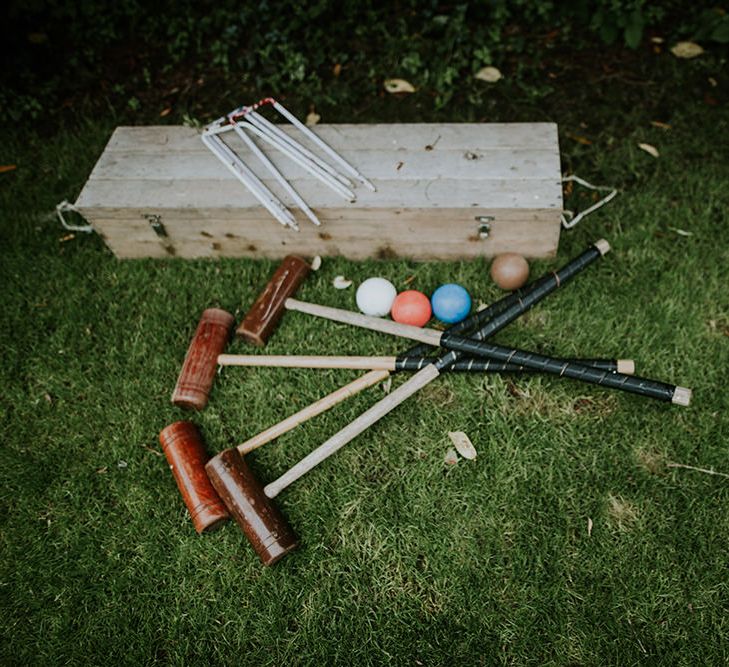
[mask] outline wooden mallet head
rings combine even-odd
[[[299,256],[289,255],[282,262],[268,283],[236,330],[236,335],[257,346],[263,346],[272,334],[282,315],[285,310],[285,300],[294,294],[309,272],[311,266]]]
[[[221,309],[211,308],[203,312],[197,328],[190,344],[171,399],[173,404],[187,408],[200,410],[206,406],[216,371],[218,355],[223,352],[230,335],[234,320],[233,315]]]
[[[234,320],[232,314],[220,309],[212,308],[204,311],[187,352],[172,398],[174,404],[182,407],[199,410],[205,407],[216,372],[218,355],[222,353],[229,339]],[[285,309],[284,304],[287,298],[293,295],[310,270],[308,263],[300,257],[290,255],[284,259],[237,329],[236,335],[258,346],[264,345],[273,332]]]
[[[160,432],[159,439],[163,450],[192,519],[194,527],[198,533],[212,530],[229,518],[229,513],[207,477],[204,466],[209,458],[197,427],[189,421],[179,421],[171,424]]]
[[[298,546],[297,538],[287,521],[273,503],[266,495],[263,488],[252,473],[238,449],[232,448],[222,452],[208,461],[205,467],[209,480],[248,539],[264,565],[272,565]]]
[[[211,484],[205,471],[205,464],[208,459],[200,434],[193,423],[181,421],[170,425],[160,433],[160,441],[198,533],[210,529],[229,516],[222,501]],[[233,315],[223,310],[213,308],[204,311],[189,347],[172,398],[174,405],[200,410],[206,405],[217,367],[217,358],[224,350],[234,323]],[[285,300],[293,294],[311,269],[303,259],[295,256],[287,256],[238,328],[238,335],[258,345],[265,344],[283,314]],[[267,558],[271,563],[281,556],[276,556],[282,547],[271,543]],[[234,507],[240,505],[234,494],[229,494]],[[263,550],[271,537],[261,537]],[[293,533],[288,529],[289,538],[287,544],[293,539]],[[283,517],[277,515],[284,526]]]

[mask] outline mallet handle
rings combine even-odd
[[[346,399],[375,384],[387,378],[390,374],[389,370],[373,370],[321,399],[253,437],[241,444],[237,448],[241,454],[245,454],[273,440],[304,422],[320,414]]]
[[[532,369],[555,375],[562,376],[633,393],[663,401],[668,401],[685,406],[689,405],[691,393],[689,389],[654,380],[592,368],[583,364],[557,359],[531,352],[491,344],[446,334],[441,341],[444,347],[460,352],[494,359],[508,363],[516,363]]]
[[[274,498],[285,488],[337,451],[412,395],[425,386],[439,375],[439,370],[432,364],[414,374],[410,379],[358,417],[347,426],[329,439],[301,460],[280,477],[266,486],[263,491],[268,498]]]
[[[341,309],[301,301],[291,298],[287,298],[284,303],[286,309],[303,313],[341,323],[348,324],[400,337],[418,341],[434,347],[439,347],[443,332],[432,329],[403,324],[388,320]]]
[[[386,366],[381,369],[373,370],[251,438],[237,447],[241,454],[245,454],[275,439],[306,421],[322,413],[346,399],[358,393],[364,389],[388,378],[394,365],[394,357],[354,357],[354,359],[371,359],[384,361]],[[260,365],[272,367],[325,368],[368,368],[368,366],[332,366],[328,360],[345,360],[353,358],[341,357],[297,357],[275,356],[265,357],[258,355],[226,355],[251,362],[237,365]],[[530,370],[516,365],[485,359],[471,359],[457,362],[446,370],[466,372],[521,372]],[[627,360],[583,360],[596,368],[602,368],[610,372],[615,370],[616,365],[631,363]],[[263,360],[282,363],[257,364],[255,360]],[[431,364],[433,359],[423,359],[424,366]],[[295,362],[304,359],[304,363]],[[315,360],[317,363],[307,363]]]
[[[299,368],[308,369],[349,369],[360,370],[417,371],[436,360],[431,357],[352,356],[290,355],[246,355],[220,354],[216,362],[221,366]],[[501,372],[520,373],[534,371],[523,366],[482,358],[467,358],[458,361],[447,369],[450,372],[494,373]],[[634,371],[634,361],[626,359],[570,359],[565,361],[578,363],[611,372],[619,372],[632,375]]]
[[[383,370],[392,371],[396,369],[396,358],[391,356],[326,356],[304,355],[244,355],[220,354],[217,361],[220,366],[271,367],[326,369]]]
[[[484,343],[483,339],[514,319],[520,308],[524,309],[527,302],[534,302],[528,297],[522,305],[516,304],[490,321],[470,338],[454,335],[449,332],[439,332],[387,321],[357,313],[287,299],[286,308],[373,330],[424,342],[431,338],[431,345],[470,355],[493,359],[507,363],[512,363],[543,372],[572,378],[682,405],[688,405],[691,393],[688,389],[663,382],[616,373],[597,370],[581,363],[571,362],[517,349]]]
[[[437,377],[441,371],[456,362],[462,354],[452,350],[416,373],[403,384],[313,451],[282,476],[265,487],[264,494],[271,499],[287,486],[334,453],[405,400]],[[570,262],[557,273],[548,286],[545,282],[546,289],[536,289],[534,298],[526,298],[510,311],[510,319],[499,316],[499,322],[493,327],[487,324],[477,332],[477,336],[487,331],[494,333],[514,319],[533,305],[567,280],[577,274],[610,248],[606,241],[599,242]]]
[[[525,286],[506,295],[481,310],[474,313],[460,322],[451,325],[446,329],[449,333],[467,335],[469,331],[479,329],[496,316],[515,304],[520,302],[525,296],[553,279],[553,274],[549,273]],[[429,345],[419,342],[397,357],[399,362],[414,357],[424,357],[432,353]]]
[[[446,332],[438,332],[386,321],[377,318],[288,299],[286,303],[286,308],[377,331],[425,342],[430,334],[433,347],[442,347],[472,356],[484,357],[507,363],[512,363],[539,371],[580,380],[682,405],[688,405],[691,393],[688,389],[659,381],[606,371],[599,371],[583,364],[554,358],[522,350],[484,343],[483,339],[512,319],[512,308],[497,316],[471,338],[466,338]]]
[[[559,270],[537,282],[535,286],[498,314],[489,320],[474,336],[477,340],[483,340],[513,321],[535,304],[610,250],[609,243],[601,238],[580,255]],[[433,329],[416,327],[340,309],[304,302],[288,297],[284,303],[285,309],[297,311],[335,321],[410,339],[438,348],[444,332]],[[477,321],[481,314],[477,313],[468,321]],[[502,301],[509,301],[508,296]],[[488,316],[484,312],[483,319]]]

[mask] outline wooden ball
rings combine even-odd
[[[529,265],[524,257],[516,253],[504,253],[496,257],[491,265],[490,274],[495,283],[502,289],[511,291],[522,287],[527,281],[529,274]]]

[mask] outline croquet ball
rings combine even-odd
[[[434,314],[440,321],[451,324],[459,322],[466,318],[470,311],[471,307],[471,297],[465,288],[457,284],[445,284],[436,289],[431,298],[432,309]]]
[[[356,302],[359,309],[363,314],[374,316],[386,316],[390,311],[397,292],[393,284],[384,278],[378,277],[373,277],[365,280],[358,288],[356,292]]]
[[[501,288],[505,290],[514,290],[523,286],[527,281],[529,274],[529,265],[524,257],[516,253],[505,253],[497,256],[492,263],[490,271],[491,276],[495,283]]]
[[[393,320],[400,323],[421,327],[425,325],[430,318],[432,313],[430,301],[426,295],[416,290],[408,290],[397,295],[393,303],[391,314]]]

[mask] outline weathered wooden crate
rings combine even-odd
[[[77,201],[76,206],[119,258],[180,256],[185,257],[245,256],[278,258],[293,252],[305,255],[341,255],[353,259],[400,256],[417,259],[462,259],[513,251],[532,257],[552,256],[558,247],[562,194],[557,126],[547,122],[516,124],[441,124],[319,125],[316,132],[377,185],[377,193],[358,186],[356,202],[349,203],[273,149],[265,151],[322,220],[322,227],[313,226],[297,209],[235,135],[224,138],[282,201],[290,206],[300,222],[300,233],[280,226],[206,148],[195,129],[174,126],[119,127],[112,136]],[[299,140],[306,143],[292,126],[282,126]]]

